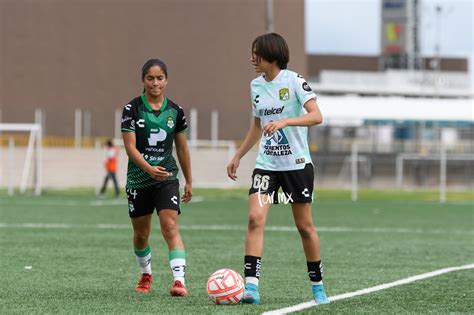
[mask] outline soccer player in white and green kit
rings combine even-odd
[[[166,64],[158,59],[150,59],[142,66],[142,80],[145,92],[124,105],[121,128],[125,147],[129,160],[128,164],[126,189],[128,201],[128,210],[133,228],[133,238],[134,250],[137,262],[141,270],[141,276],[135,291],[143,294],[150,291],[153,275],[151,267],[151,248],[149,242],[151,227],[152,215],[156,209],[160,221],[161,232],[168,246],[170,267],[174,278],[170,293],[174,296],[187,296],[188,292],[185,283],[185,271],[186,265],[184,245],[179,232],[178,221],[178,215],[181,211],[180,206],[180,200],[187,203],[192,197],[192,177],[189,151],[186,140],[187,125],[183,109],[165,96],[165,91],[168,81],[168,74]],[[179,197],[178,168],[172,154],[173,148],[175,142],[177,156],[186,182],[184,186],[184,194]]]
[[[242,302],[252,304],[259,304],[260,300],[258,288],[262,264],[264,228],[270,205],[276,201],[290,203],[295,223],[301,237],[307,262],[308,273],[312,286],[312,294],[317,304],[329,304],[322,281],[323,271],[320,252],[320,242],[312,221],[312,202],[314,171],[307,141],[308,127],[322,123],[322,116],[317,104],[315,94],[301,75],[286,69],[289,61],[289,49],[283,37],[274,32],[257,37],[252,44],[251,62],[259,76],[251,82],[251,98],[253,106],[253,122],[242,144],[227,167],[228,176],[232,179],[236,179],[236,171],[242,158],[259,139],[260,146],[249,192],[249,218],[245,249],[244,268],[246,284]],[[282,195],[278,194],[279,187],[284,191]]]

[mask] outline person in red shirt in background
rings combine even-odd
[[[105,191],[107,186],[108,180],[111,179],[114,185],[115,192],[115,196],[118,197],[119,195],[119,190],[116,177],[117,167],[117,163],[118,151],[116,147],[114,146],[113,142],[110,138],[107,143],[107,149],[105,163],[106,174],[103,185],[100,192],[100,196],[104,196]]]

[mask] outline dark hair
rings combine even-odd
[[[284,38],[280,35],[276,33],[268,33],[259,36],[253,41],[252,46],[252,53],[256,54],[258,60],[261,58],[271,63],[276,61],[280,69],[286,69],[289,61],[289,49],[287,44]]]
[[[113,142],[112,139],[108,139],[106,142],[106,143],[108,147],[112,147],[113,146]]]
[[[148,72],[149,69],[154,66],[159,66],[163,72],[166,78],[168,77],[167,71],[167,67],[166,65],[162,60],[158,59],[150,59],[146,61],[142,68],[142,80],[143,80]]]

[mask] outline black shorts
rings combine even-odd
[[[133,218],[139,217],[153,213],[156,208],[157,212],[163,209],[173,209],[181,213],[180,208],[179,183],[178,180],[171,180],[153,186],[142,188],[127,188],[126,190],[128,202],[129,216]]]
[[[314,169],[312,164],[308,163],[304,169],[287,171],[272,171],[255,168],[252,175],[252,182],[249,194],[259,193],[263,194],[270,195],[270,203],[311,203],[314,185]],[[281,186],[282,192],[277,192]]]

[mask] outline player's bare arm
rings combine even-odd
[[[191,166],[189,150],[186,139],[186,132],[181,132],[175,136],[175,141],[176,151],[179,163],[185,179],[186,181],[184,188],[184,193],[181,198],[182,201],[186,203],[190,201],[192,197],[192,181]]]
[[[228,165],[227,170],[228,177],[233,180],[236,180],[237,176],[236,175],[237,167],[238,169],[240,163],[240,159],[252,148],[261,136],[262,130],[260,124],[260,118],[254,117],[253,123],[252,123],[248,132],[243,142]]]
[[[129,157],[135,164],[146,172],[154,179],[158,181],[162,181],[166,179],[170,174],[166,169],[160,166],[152,166],[143,158],[141,154],[136,148],[136,136],[134,132],[122,132],[122,135],[126,152]]]
[[[308,113],[302,116],[287,118],[276,121],[268,122],[263,128],[265,135],[271,135],[279,129],[283,128],[287,126],[310,126],[317,125],[322,123],[322,115],[320,110],[315,100],[316,99],[309,99],[304,105],[304,107]]]

